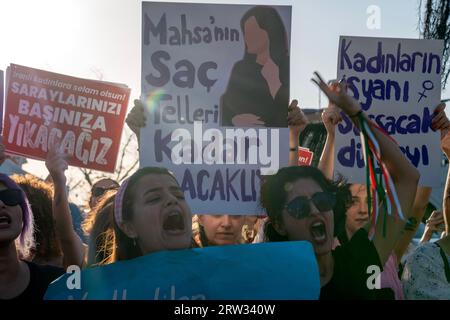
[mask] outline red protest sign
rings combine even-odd
[[[299,147],[298,150],[298,165],[301,166],[307,166],[311,165],[314,153],[308,150],[310,149],[307,148]]]
[[[68,154],[68,160],[69,165],[110,172],[114,172],[130,91],[126,86],[122,85],[78,78],[12,64],[10,68],[4,117],[4,127],[3,131],[4,143],[7,152],[32,158],[44,160],[49,147],[56,144],[60,145],[61,151]]]

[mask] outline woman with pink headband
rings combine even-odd
[[[191,212],[184,198],[184,194],[172,173],[164,168],[146,167],[140,169],[123,182],[116,195],[114,206],[114,218],[115,248],[112,261],[129,260],[150,253],[165,250],[187,249],[191,246],[192,223]]]
[[[173,174],[164,168],[146,167],[138,170],[122,183],[115,196],[112,213],[108,216],[114,231],[114,237],[107,237],[104,242],[104,251],[110,255],[103,260],[107,263],[131,259],[147,254],[163,250],[172,250],[189,248],[191,244],[192,224],[191,212],[184,198],[184,194]],[[52,151],[46,163],[53,176],[63,176],[67,165],[62,154]],[[73,240],[71,247],[73,252],[72,257],[76,265],[83,266],[83,252],[78,245],[78,241]],[[60,204],[55,206],[55,210],[62,210],[67,196],[55,194],[55,204]],[[97,250],[96,246],[90,245],[89,249]],[[66,221],[65,225],[70,227],[72,225]]]

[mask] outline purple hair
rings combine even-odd
[[[34,246],[34,239],[33,235],[34,227],[34,221],[32,211],[26,195],[24,191],[8,176],[4,174],[0,173],[0,182],[4,184],[8,189],[15,189],[20,190],[21,196],[20,206],[22,210],[22,216],[23,224],[21,233],[19,239],[19,245],[18,249],[22,259],[28,258],[30,253],[30,249]]]

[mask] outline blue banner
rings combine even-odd
[[[132,300],[136,299],[149,300],[274,300],[282,299],[291,300],[309,299],[308,300],[318,299],[320,292],[320,279],[316,259],[310,242],[300,242],[285,242],[252,244],[199,248],[183,250],[158,252],[131,260],[116,263],[101,267],[85,269],[78,274],[65,274],[49,286],[45,298],[49,300]],[[72,289],[77,276],[80,278],[80,287]]]

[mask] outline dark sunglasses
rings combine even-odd
[[[311,211],[310,201],[312,201],[317,209],[321,212],[329,211],[333,209],[336,203],[336,197],[334,193],[328,192],[316,192],[310,199],[304,196],[297,197],[284,206],[285,208],[290,215],[295,218],[298,219],[306,218],[310,215]]]
[[[114,186],[107,187],[105,188],[97,187],[92,190],[92,194],[94,197],[98,197],[102,195],[107,191],[109,190],[113,190],[118,189],[118,186],[112,185]]]
[[[20,190],[14,189],[8,189],[0,191],[0,199],[5,205],[10,206],[14,206],[20,204],[22,200],[22,195]]]

